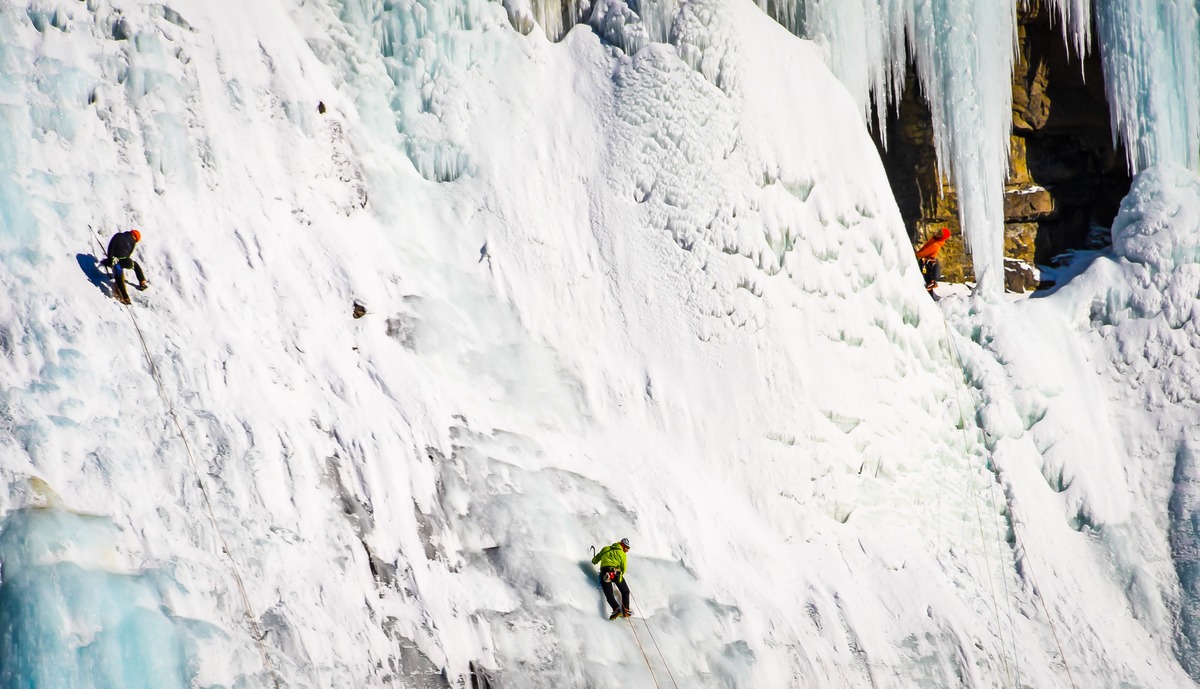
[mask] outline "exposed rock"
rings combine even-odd
[[[1007,223],[1011,225],[1038,221],[1047,218],[1053,213],[1055,206],[1055,200],[1046,188],[1037,186],[1008,187],[1005,194],[1005,218]]]
[[[1131,184],[1123,154],[1113,148],[1101,65],[1096,49],[1083,61],[1069,54],[1060,29],[1040,0],[1035,0],[1020,8],[1019,53],[1013,76],[1013,135],[1010,141],[1010,172],[1005,191],[1005,255],[1030,263],[1046,263],[1057,254],[1086,245],[1092,225],[1109,226]],[[941,260],[947,280],[973,280],[970,258],[963,250],[957,218],[957,194],[942,178],[936,162],[929,109],[921,100],[910,65],[903,99],[888,119],[889,143],[880,149],[891,184],[914,246],[942,227],[949,227],[954,235],[942,251]]]
[[[1046,61],[1030,62],[1026,48],[1028,42],[1027,18],[1019,25],[1018,36],[1022,49],[1023,58],[1014,63],[1013,94],[1013,131],[1024,134],[1038,130],[1044,127],[1050,116],[1051,106],[1047,91],[1049,84],[1049,70]]]
[[[1009,158],[1010,170],[1006,185],[1020,187],[1033,185],[1034,181],[1028,167],[1026,142],[1025,137],[1013,134],[1010,138],[1010,153]]]
[[[1037,275],[1031,265],[1025,262],[1006,258],[1004,262],[1005,288],[1008,292],[1021,293],[1036,289],[1039,284]]]
[[[1039,225],[1035,222],[1027,223],[1012,223],[1006,224],[1004,251],[1006,259],[1013,259],[1028,263],[1034,263],[1037,236]]]

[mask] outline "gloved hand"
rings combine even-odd
[[[111,268],[113,263],[113,259],[111,257],[107,257],[101,261],[100,261],[99,265],[105,268]]]

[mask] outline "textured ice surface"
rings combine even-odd
[[[1175,273],[1177,268],[1189,268],[1200,262],[1200,178],[1184,169],[1167,164],[1151,169],[1138,176],[1128,196],[1124,199],[1112,229],[1113,250],[1116,255],[1145,266],[1154,274],[1166,276]]]
[[[1188,368],[1165,369],[1188,340],[1189,273],[1178,270],[1150,285],[1144,264],[1108,258],[1052,298],[1011,307],[957,297],[934,305],[923,292],[886,179],[854,99],[823,66],[819,46],[798,40],[748,3],[681,3],[666,41],[625,52],[648,28],[635,21],[574,28],[558,43],[514,30],[499,2],[120,2],[60,0],[0,7],[3,78],[0,255],[0,508],[13,525],[46,506],[26,487],[41,479],[110,530],[67,529],[81,544],[63,552],[117,552],[116,566],[62,557],[108,594],[86,637],[117,639],[130,610],[163,640],[169,671],[180,648],[184,682],[205,687],[271,687],[274,667],[287,687],[648,686],[668,668],[683,687],[1066,686],[1187,686],[1174,641],[1182,597],[1166,519],[1180,428],[1195,427]],[[106,295],[90,224],[101,234],[138,226],[153,289],[135,296],[134,314],[162,384],[162,397],[129,316]],[[629,575],[641,621],[630,629],[604,620],[587,548],[626,535],[635,542]],[[152,683],[159,668],[136,665],[141,681],[107,664],[96,683]],[[175,409],[197,463],[193,469],[167,408]],[[54,588],[16,586],[12,589],[53,601]],[[655,637],[647,662],[632,631]],[[45,634],[83,647],[66,625]],[[11,658],[38,657],[18,641]]]

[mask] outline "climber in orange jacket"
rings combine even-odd
[[[951,235],[949,228],[942,228],[939,232],[926,242],[917,250],[916,255],[925,283],[927,291],[932,293],[938,281],[942,279],[941,267],[938,258],[939,251]]]

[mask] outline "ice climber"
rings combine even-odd
[[[949,228],[942,228],[939,232],[926,242],[917,250],[916,255],[925,283],[926,290],[932,295],[933,291],[937,286],[938,281],[942,279],[941,267],[938,258],[939,251],[951,235]]]
[[[617,542],[603,548],[592,558],[592,564],[600,564],[600,583],[608,603],[613,611],[609,619],[614,620],[620,617],[632,617],[630,591],[624,579],[627,563],[627,553],[630,548],[630,542],[628,538],[624,538]],[[620,593],[623,606],[618,603],[613,590],[614,582]]]
[[[148,285],[141,267],[131,256],[141,238],[141,234],[137,229],[126,232],[118,232],[111,238],[107,248],[107,257],[99,264],[112,270],[115,283],[115,297],[124,304],[131,304],[124,276],[124,270],[132,269],[138,281],[136,287],[139,291],[147,289]]]

